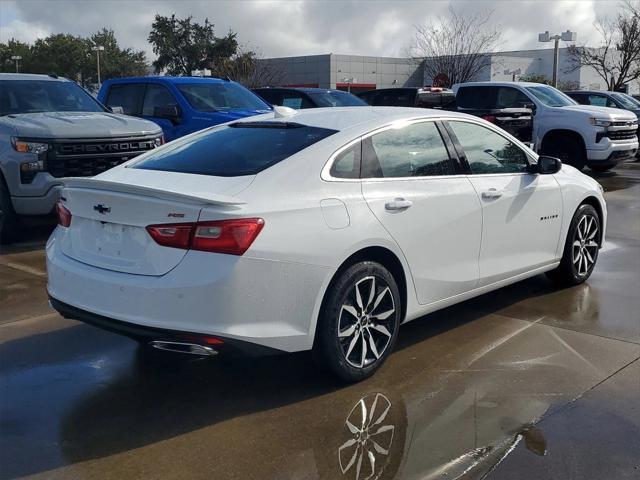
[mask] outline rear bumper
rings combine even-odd
[[[121,321],[92,313],[69,305],[49,296],[50,305],[63,317],[80,321],[107,331],[129,337],[139,341],[146,341],[150,342],[155,340],[189,342],[209,346],[208,337],[197,333],[149,327]],[[280,353],[279,350],[234,339],[218,337],[223,343],[214,345],[216,351],[239,353],[250,356],[269,355]]]
[[[331,272],[328,268],[311,265],[201,252],[189,251],[178,265],[165,275],[157,276],[129,274],[93,267],[66,256],[59,247],[55,230],[47,245],[48,294],[56,301],[74,309],[69,315],[86,312],[80,320],[85,320],[88,315],[145,329],[207,335],[234,340],[290,352],[310,349],[313,344],[313,325],[321,290]]]

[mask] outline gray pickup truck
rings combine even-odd
[[[25,216],[47,215],[55,209],[61,177],[93,176],[163,143],[162,131],[158,125],[150,121],[114,113],[100,103],[74,82],[54,76],[25,74],[0,74],[0,243],[7,243],[16,237]]]

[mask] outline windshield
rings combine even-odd
[[[639,102],[629,95],[622,93],[615,92],[610,94],[612,98],[618,102],[623,108],[631,110],[640,110],[640,102]]]
[[[229,177],[255,174],[287,158],[336,132],[336,130],[313,127],[300,124],[268,121],[261,122],[241,122],[222,127],[205,130],[196,135],[176,140],[134,164],[131,168]]]
[[[101,112],[105,111],[103,107],[78,85],[73,82],[65,81],[37,80],[0,80],[0,115],[5,115],[31,113],[68,111],[79,112]]]
[[[337,91],[326,91],[322,92],[307,92],[308,95],[316,102],[319,107],[328,107],[351,106],[367,106],[368,104],[361,99],[350,93]]]
[[[574,105],[578,104],[574,100],[558,90],[552,87],[544,85],[540,85],[542,86],[526,87],[526,90],[529,92],[545,105],[551,107],[560,107]]]
[[[230,83],[208,83],[178,84],[177,86],[191,106],[196,110],[203,112],[209,112],[233,110],[270,110],[270,107],[265,103],[255,94],[238,84],[229,82]]]

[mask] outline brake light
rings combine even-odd
[[[156,225],[148,226],[147,230],[155,241],[160,245],[176,248],[188,249],[190,245],[191,235],[193,228],[193,224],[169,224],[165,225]]]
[[[72,219],[72,215],[70,211],[65,207],[61,201],[56,202],[56,211],[58,219],[58,224],[64,227],[69,227]]]
[[[486,116],[482,116],[481,118],[491,123],[495,123],[496,119],[497,118],[493,115],[484,115]]]
[[[176,248],[237,255],[242,255],[249,248],[264,226],[264,220],[260,218],[248,218],[246,219],[236,219],[191,223],[152,225],[148,226],[147,230],[155,241],[161,245]]]

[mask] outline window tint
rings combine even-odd
[[[528,166],[527,157],[524,151],[519,147],[501,135],[483,126],[471,123],[450,121],[449,124],[464,150],[472,174],[507,173],[525,172]]]
[[[367,91],[356,95],[368,104],[373,104],[373,100],[376,93],[375,91]]]
[[[106,102],[108,107],[118,106],[122,107],[125,114],[130,115],[141,115],[141,109],[142,98],[145,88],[145,84],[114,84],[110,88]]]
[[[441,108],[450,105],[454,103],[456,99],[454,94],[449,92],[443,93],[423,93],[419,94],[418,99],[418,106],[424,108]]]
[[[334,160],[330,170],[330,175],[335,178],[345,178],[352,179],[360,177],[360,168],[361,146],[359,141],[356,144],[340,153]]]
[[[590,105],[599,106],[607,106],[607,99],[605,96],[596,94],[590,94],[589,97],[589,103]]]
[[[142,115],[147,116],[155,116],[155,109],[158,107],[170,107],[177,106],[177,102],[171,93],[163,86],[155,84],[148,84],[145,95],[143,107],[142,111]]]
[[[369,103],[376,106],[397,106],[414,107],[417,93],[415,89],[407,89],[400,88],[396,89],[380,90]]]
[[[532,103],[528,97],[518,89],[509,87],[499,87],[497,91],[497,99],[496,104],[497,108],[523,108],[524,104]]]
[[[177,84],[177,87],[184,96],[190,105],[196,110],[204,112],[209,112],[231,110],[269,110],[268,105],[264,103],[260,97],[244,87],[234,82],[226,82],[222,83],[209,83]]]
[[[335,133],[335,130],[307,126],[293,123],[273,122],[242,122],[203,131],[195,135],[176,140],[159,149],[140,161],[133,164],[131,168],[177,172],[229,177],[255,174]]]
[[[584,94],[570,94],[569,96],[580,104],[585,105],[589,105],[589,99],[588,95]]]
[[[424,122],[409,125],[399,129],[389,129],[368,138],[363,142],[363,178],[380,178],[447,175],[456,174],[455,161],[450,158],[436,125],[432,122]]]
[[[460,87],[457,94],[456,100],[459,107],[471,109],[519,108],[523,108],[525,104],[532,103],[531,99],[525,94],[516,88],[508,87],[486,86],[488,87]]]
[[[264,101],[271,105],[282,105],[282,93],[278,91],[266,89],[261,90],[257,90],[253,92],[257,94],[257,95],[261,97]]]
[[[296,109],[312,108],[313,104],[302,94],[294,91],[292,92],[284,92],[282,97],[282,101],[281,105]]]

